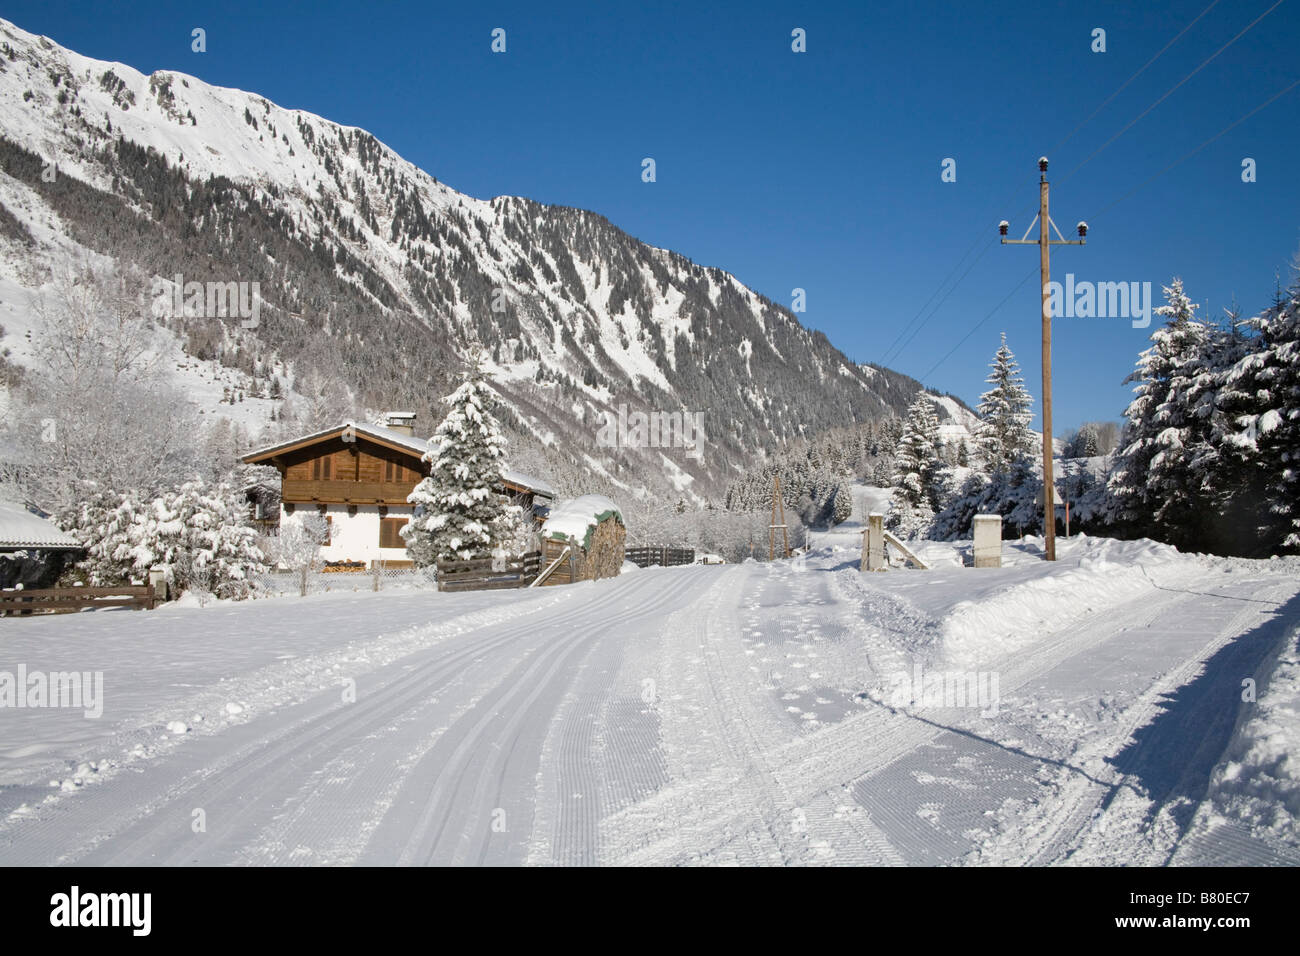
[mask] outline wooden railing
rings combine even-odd
[[[414,488],[414,483],[353,481],[341,480],[319,480],[285,479],[282,483],[282,501],[292,503],[306,503],[310,502],[335,503],[405,505],[407,497]]]
[[[666,567],[694,564],[695,559],[695,549],[673,548],[661,546],[650,547],[630,548],[625,549],[625,559],[643,568],[655,565]]]
[[[540,572],[541,551],[535,551],[508,558],[501,570],[493,570],[494,558],[437,562],[437,586],[439,591],[456,591],[523,588],[529,586]]]
[[[37,613],[59,613],[77,611],[87,608],[128,607],[139,609],[153,609],[157,603],[154,589],[148,585],[128,585],[112,587],[73,587],[0,591],[0,616],[26,615]]]

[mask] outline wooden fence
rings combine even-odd
[[[648,547],[630,548],[625,549],[625,560],[629,561],[642,568],[654,565],[665,567],[694,564],[695,558],[695,549],[677,548],[671,548],[663,546]]]
[[[26,615],[36,613],[60,613],[77,611],[87,608],[124,607],[153,609],[157,603],[154,589],[149,585],[130,585],[113,587],[70,587],[43,589],[9,590],[0,592],[0,616]]]
[[[494,558],[437,562],[437,590],[447,592],[477,590],[525,588],[531,583],[540,573],[541,551],[534,551],[506,559],[503,570],[493,570]]]

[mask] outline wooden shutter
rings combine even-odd
[[[384,548],[405,548],[405,542],[400,535],[400,529],[406,525],[408,519],[403,517],[395,518],[380,518],[380,530],[379,547]]]

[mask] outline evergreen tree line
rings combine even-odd
[[[1071,502],[1072,529],[1123,537],[1147,536],[1187,550],[1256,557],[1300,550],[1300,275],[1288,288],[1276,290],[1271,306],[1246,320],[1233,307],[1219,323],[1200,318],[1179,277],[1164,289],[1166,304],[1155,311],[1164,319],[1125,382],[1134,384],[1134,397],[1125,411],[1122,429],[1092,422],[1066,438],[1063,458],[1056,462],[1057,500]],[[1042,532],[1042,476],[1036,437],[1029,429],[1031,399],[1004,336],[978,410],[982,421],[970,468],[945,464],[938,452],[931,400],[922,392],[911,407],[899,442],[890,525],[906,535],[946,539],[969,536],[975,513],[1000,513],[1006,536]]]
[[[1271,306],[1244,321],[1234,307],[1220,323],[1199,317],[1179,278],[1165,289],[1167,304],[1157,311],[1167,320],[1153,335],[1129,380],[1135,383],[1135,397],[1127,408],[1121,446],[1106,484],[1105,519],[1121,533],[1147,535],[1183,548],[1241,555],[1259,555],[1300,550],[1300,260],[1296,260],[1297,276],[1287,289],[1277,288]]]
[[[775,477],[780,477],[782,497],[788,516],[793,513],[805,525],[836,524],[847,519],[852,511],[851,483],[855,480],[886,486],[892,482],[895,456],[904,431],[902,421],[893,415],[878,419],[826,430],[809,439],[803,440],[771,458],[761,468],[730,484],[723,498],[724,507],[731,511],[770,513]]]

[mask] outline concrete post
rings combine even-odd
[[[148,581],[153,590],[155,601],[160,602],[165,601],[167,597],[167,589],[165,577],[165,568],[161,567],[151,567],[148,573]]]
[[[974,567],[1001,567],[1001,529],[1002,519],[1000,515],[992,514],[975,515],[973,520],[974,554]]]
[[[881,570],[886,568],[884,532],[883,524],[884,518],[883,514],[877,513],[870,513],[868,517],[867,525],[864,534],[864,545],[860,571],[872,571]]]

